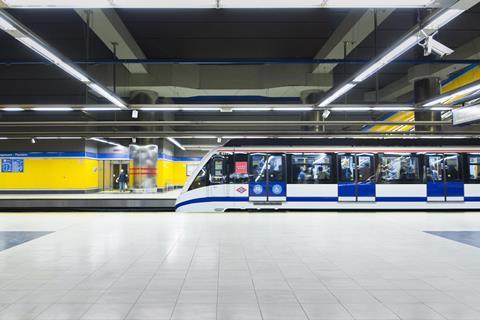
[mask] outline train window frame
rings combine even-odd
[[[248,184],[249,182],[248,161],[249,153],[247,152],[233,152],[229,158],[228,162],[227,179],[227,183],[230,184]],[[244,181],[237,181],[241,178],[236,178],[231,176],[238,173],[236,173],[236,163],[238,162],[245,162],[246,164],[246,172],[247,170],[246,176]],[[242,160],[240,161],[237,160]]]
[[[423,184],[424,182],[423,174],[422,169],[423,163],[422,158],[420,155],[413,153],[378,153],[377,156],[376,181],[377,184]],[[386,180],[382,177],[384,177],[382,168],[384,165],[383,158],[393,158],[396,157],[408,157],[416,160],[416,168],[417,174],[415,175],[415,179],[409,180],[394,179],[390,180]]]
[[[464,171],[465,182],[469,184],[480,184],[480,178],[477,180],[471,178],[470,173],[470,166],[472,165],[470,162],[471,157],[476,157],[480,158],[480,153],[467,153],[465,158],[467,159],[464,162],[465,165],[464,166],[465,170]],[[480,167],[480,163],[478,163],[479,168]]]
[[[302,153],[290,153],[287,157],[287,163],[289,167],[289,174],[287,175],[289,184],[301,185],[303,184],[307,185],[311,185],[336,184],[336,168],[335,163],[336,159],[334,154],[325,152],[304,152]],[[298,174],[295,174],[296,168],[299,164],[294,163],[296,157],[302,157],[317,156],[324,155],[329,159],[328,167],[329,165],[330,174],[329,179],[319,180],[313,179],[311,183],[299,183],[297,179]],[[303,164],[308,166],[308,163]]]
[[[209,167],[210,159],[200,168],[200,170],[199,171],[193,180],[188,190],[189,191],[197,190],[198,189],[207,187],[208,185]],[[204,177],[203,185],[196,185],[195,182],[199,177]],[[204,173],[203,176],[200,176],[203,170]]]

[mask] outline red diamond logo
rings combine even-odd
[[[243,194],[244,193],[248,190],[247,189],[243,187],[240,187],[236,189],[236,191]]]

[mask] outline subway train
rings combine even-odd
[[[478,139],[418,138],[385,138],[381,139],[367,138],[314,138],[308,139],[234,139],[208,153],[188,180],[176,202],[176,212],[216,212],[250,210],[377,210],[480,209],[480,148]]]

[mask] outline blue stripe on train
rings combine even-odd
[[[191,204],[199,203],[216,202],[246,202],[250,200],[246,197],[202,197],[204,198],[191,199],[176,205],[176,208]],[[286,202],[338,202],[338,197],[288,197]],[[376,197],[376,202],[426,202],[428,198],[424,197]],[[480,201],[480,197],[465,197],[465,201]]]

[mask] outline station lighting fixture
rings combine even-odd
[[[24,111],[24,109],[19,107],[6,107],[1,109],[2,111],[11,112],[19,112]]]
[[[124,147],[123,145],[109,141],[99,138],[91,138],[89,139],[97,142],[98,142],[107,144],[119,147]]]
[[[36,142],[35,138],[31,138],[31,143],[33,144],[37,143]]]
[[[458,97],[462,98],[466,96],[476,95],[480,90],[480,82],[475,82],[475,83],[468,85],[439,96],[423,104],[424,108],[425,107],[433,106],[441,104],[449,104],[454,103],[454,98]],[[452,103],[448,102],[452,100]]]
[[[86,107],[81,109],[83,111],[95,112],[96,111],[120,111],[121,109],[117,107]]]
[[[333,91],[323,100],[317,105],[323,107],[327,106],[349,91],[361,82],[367,79],[379,71],[388,64],[399,57],[404,53],[415,46],[423,40],[437,32],[441,28],[464,12],[464,10],[455,8],[449,8],[433,16],[422,29],[411,32],[401,40],[373,62],[364,67],[353,79],[342,85],[340,88]]]
[[[435,0],[401,0],[396,2],[392,2],[383,0],[365,0],[361,1],[355,0],[179,0],[173,1],[151,0],[45,0],[2,0],[6,5],[13,8],[317,8],[418,8],[429,7],[435,5]]]
[[[251,107],[246,107],[244,108],[232,108],[231,110],[235,112],[238,111],[252,112],[267,111],[271,111],[272,109],[273,108],[257,107],[259,108]]]
[[[34,34],[4,11],[0,9],[0,29],[1,29],[32,50],[74,78],[80,81],[90,87],[94,91],[116,105],[125,109],[127,108],[126,104],[113,94],[96,83],[64,57],[46,44]]]
[[[169,137],[166,138],[166,139],[173,144],[179,148],[184,151],[186,150],[184,146],[178,142],[175,138]]]
[[[182,109],[178,108],[174,108],[166,107],[168,108],[158,107],[153,107],[149,108],[145,107],[143,107],[139,109],[143,111],[151,111],[149,112],[157,111],[179,111]]]
[[[70,107],[35,107],[30,110],[44,112],[60,112],[73,111],[74,109]]]

